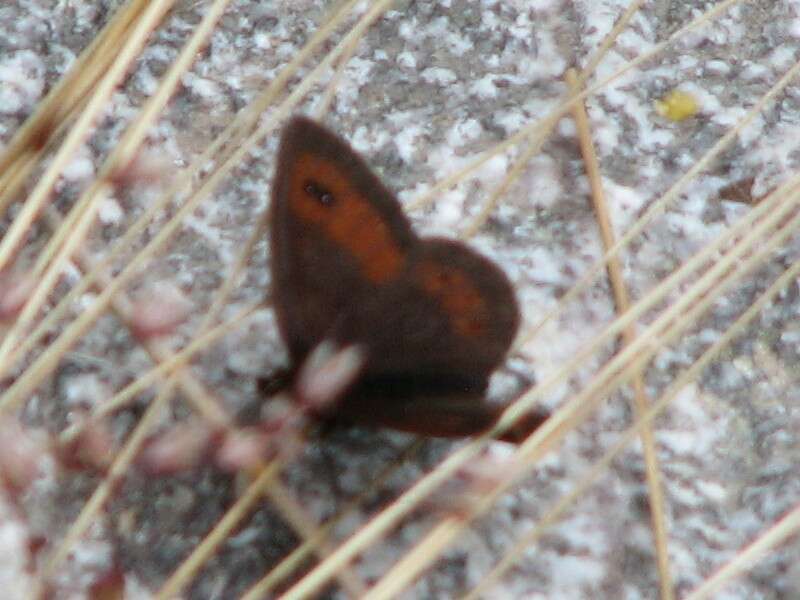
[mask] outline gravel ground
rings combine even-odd
[[[405,203],[483,152],[562,104],[564,69],[583,66],[627,4],[618,2],[443,0],[436,2],[398,2],[368,32],[345,69],[325,123],[352,143]],[[682,392],[656,427],[667,504],[670,553],[677,592],[685,595],[800,499],[798,376],[800,290],[794,281],[715,364]],[[743,2],[591,97],[588,107],[614,226],[621,233],[682,175],[795,63],[800,35],[800,4],[791,0]],[[572,121],[565,118],[471,243],[499,263],[514,282],[527,324],[535,324],[603,253]],[[617,459],[612,469],[491,592],[491,598],[655,598],[659,588],[639,444]],[[241,0],[231,6],[147,143],[170,172],[185,168],[289,61],[319,26],[330,3],[309,0],[271,3]],[[152,478],[133,471],[58,578],[60,597],[79,597],[112,562],[123,568],[129,597],[144,597],[169,575],[236,497],[237,481],[210,467],[172,477]],[[665,216],[658,218],[623,256],[626,280],[636,300],[754,206],[732,192],[734,186],[752,200],[768,192],[797,170],[800,108],[796,84],[759,116],[709,170],[696,177]],[[464,534],[405,596],[409,598],[454,597],[479,581],[500,556],[563,495],[631,422],[625,396],[615,396]],[[274,133],[215,192],[129,290],[133,294],[161,281],[177,284],[196,308],[171,342],[180,347],[195,328],[267,201],[277,139]],[[116,2],[46,2],[9,0],[0,6],[0,143],[4,145],[115,11]],[[32,397],[22,416],[29,427],[57,432],[78,409],[94,406],[148,367],[149,360],[116,316],[104,316]],[[331,517],[403,451],[412,436],[353,428],[312,440],[282,478],[315,520]],[[100,164],[203,14],[205,2],[181,2],[158,30],[96,129],[60,181],[55,207],[63,209],[92,181]],[[0,507],[0,580],[8,598],[25,597],[31,570],[25,559],[30,538],[58,539],[99,481],[89,473],[56,471],[50,463],[18,512],[8,503]],[[187,598],[235,598],[297,545],[298,535],[266,501],[225,544],[187,591]],[[196,361],[196,373],[233,412],[253,403],[256,379],[285,361],[269,307]],[[754,273],[743,279],[647,371],[648,390],[654,398],[798,257],[798,241],[790,240]],[[608,288],[603,282],[590,290],[509,360],[509,369],[541,382],[602,330],[615,314]],[[513,153],[494,158],[471,179],[410,216],[422,235],[455,235],[473,218],[512,164]],[[597,82],[648,50],[715,3],[653,0],[633,20],[597,69]],[[800,598],[800,554],[795,541],[774,551],[717,598]],[[343,539],[451,451],[457,442],[432,440],[336,529],[336,539]],[[379,577],[442,517],[426,508],[357,560],[356,572],[368,583]],[[154,189],[138,187],[106,200],[86,249],[98,255],[155,196]],[[264,242],[224,313],[229,316],[267,293],[269,276]],[[691,94],[701,107],[694,118],[674,122],[659,115],[653,103],[675,88]],[[610,347],[544,401],[552,408],[570,397],[610,355]],[[112,421],[115,435],[124,435],[152,393]],[[312,112],[322,89],[317,87],[298,111]],[[43,231],[35,231],[25,256],[35,256]],[[501,397],[511,377],[500,377],[492,389]],[[188,413],[180,400],[165,421]],[[58,294],[76,277],[70,269]],[[326,594],[345,596],[335,585]]]

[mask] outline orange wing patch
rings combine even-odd
[[[373,208],[369,199],[362,196],[332,162],[311,154],[305,153],[298,156],[291,175],[289,204],[294,215],[302,221],[312,223],[321,229],[324,235],[339,248],[348,251],[360,266],[368,280],[375,284],[385,283],[397,277],[404,267],[405,257],[379,212]]]
[[[483,298],[478,290],[464,273],[457,269],[448,267],[431,261],[422,261],[416,268],[416,274],[426,294],[435,298],[439,302],[448,318],[452,327],[459,335],[470,338],[483,336],[486,332],[489,315],[488,308]]]

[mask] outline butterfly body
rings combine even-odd
[[[339,347],[359,347],[365,356],[360,372],[334,407],[336,415],[357,422],[431,435],[460,436],[473,434],[489,428],[500,412],[483,399],[490,374],[504,358],[519,325],[519,311],[511,284],[497,266],[458,241],[417,237],[396,199],[348,144],[323,127],[307,118],[296,117],[287,125],[281,139],[271,205],[271,253],[275,307],[280,332],[287,344],[293,365],[301,365],[318,345],[328,341]]]

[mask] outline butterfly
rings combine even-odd
[[[419,238],[395,197],[348,144],[321,125],[305,117],[294,117],[282,131],[270,209],[272,287],[278,328],[295,367],[309,363],[319,347],[358,348],[356,365],[321,416],[431,436],[458,437],[480,433],[492,426],[504,408],[485,400],[489,377],[504,359],[521,321],[512,283],[496,265],[461,242],[440,238]],[[546,416],[535,412],[503,437],[512,442],[531,432]]]

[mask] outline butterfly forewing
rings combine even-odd
[[[299,361],[330,332],[337,320],[347,308],[391,282],[404,272],[409,251],[416,239],[406,218],[396,200],[348,145],[319,125],[305,118],[294,118],[285,129],[281,139],[271,207],[271,255],[275,304],[279,326],[294,360]]]

